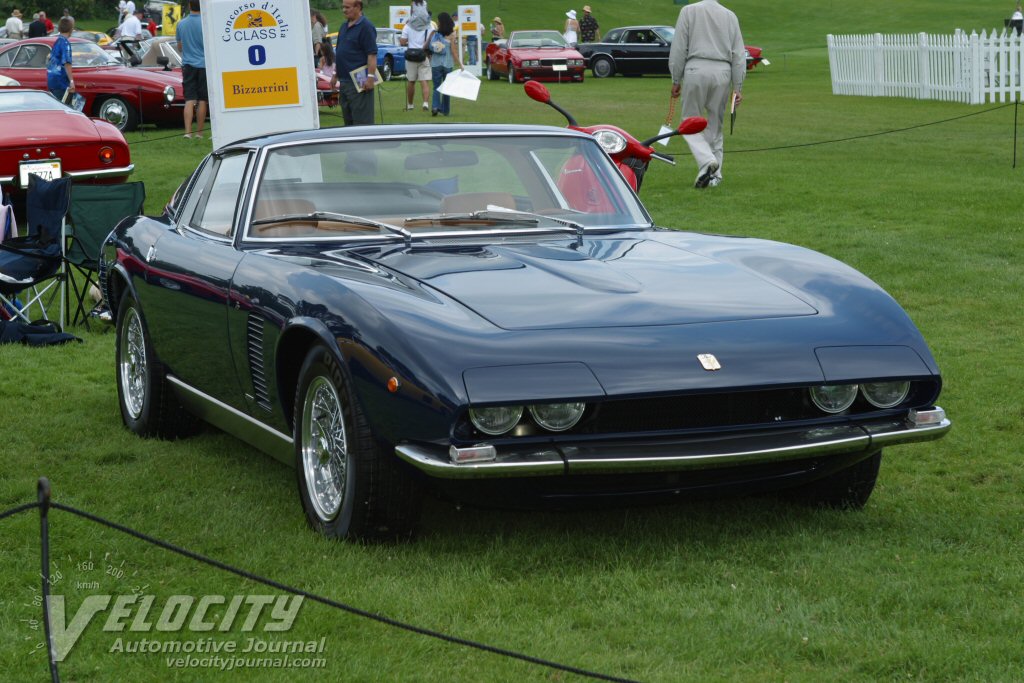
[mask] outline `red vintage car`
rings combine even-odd
[[[27,186],[29,174],[37,174],[50,179],[64,175],[74,176],[75,182],[122,183],[134,170],[128,145],[119,130],[107,122],[90,118],[59,102],[47,93],[36,90],[1,88],[0,93],[0,186],[8,193],[19,192]]]
[[[489,44],[486,49],[487,75],[490,80],[497,80],[504,75],[510,83],[532,80],[554,82],[582,82],[584,78],[584,58],[579,52],[568,44],[560,33],[550,30],[514,31],[507,40],[500,40]]]
[[[119,63],[111,53],[88,41],[71,38],[72,61],[78,94],[85,98],[84,113],[106,120],[122,131],[134,130],[141,123],[181,125],[184,102],[181,73],[129,68]],[[48,37],[23,40],[0,48],[0,75],[15,79],[23,87],[47,91],[46,65],[56,38]]]

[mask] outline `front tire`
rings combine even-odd
[[[494,81],[499,80],[499,75],[495,71],[492,63],[488,62],[487,69],[487,74],[488,80]]]
[[[868,501],[876,484],[883,451],[878,451],[867,458],[839,471],[825,477],[786,491],[787,496],[802,503],[820,507],[857,510],[863,508]]]
[[[393,60],[390,55],[385,58],[383,66],[380,70],[382,81],[391,81],[393,76]]]
[[[166,378],[165,369],[156,359],[139,304],[131,294],[126,294],[122,299],[118,312],[116,327],[116,382],[122,419],[127,428],[139,436],[172,439],[192,434],[199,422],[182,408]]]
[[[138,114],[130,104],[120,97],[109,97],[101,102],[97,108],[96,113],[97,117],[112,124],[122,132],[134,131],[138,125]]]
[[[330,538],[361,540],[386,540],[410,535],[418,518],[420,499],[419,488],[395,457],[379,451],[366,418],[353,392],[346,371],[334,355],[324,345],[317,345],[309,351],[301,367],[295,399],[293,428],[298,486],[302,506],[310,527]]]
[[[509,64],[507,77],[509,84],[515,85],[516,81],[515,69]]]
[[[592,63],[592,72],[595,78],[605,78],[614,75],[615,71],[614,65],[612,61],[605,57],[597,57]]]

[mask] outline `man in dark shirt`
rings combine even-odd
[[[373,98],[377,66],[376,27],[362,14],[363,6],[362,0],[343,0],[342,5],[343,13],[347,21],[342,24],[338,33],[336,56],[336,72],[331,81],[332,87],[337,83],[340,91],[342,113],[346,125],[372,125],[374,121],[374,102]],[[358,90],[350,74],[353,70],[365,67],[365,80],[361,81],[361,86]]]
[[[590,5],[583,6],[583,17],[580,23],[580,34],[581,42],[586,43],[595,42],[600,40],[599,24],[592,15]]]
[[[28,29],[27,37],[31,38],[40,37],[44,37],[48,34],[45,23],[40,17],[40,13],[33,14],[33,21],[29,24]]]

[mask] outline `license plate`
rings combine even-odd
[[[28,188],[30,175],[37,175],[48,181],[60,178],[62,174],[61,159],[49,159],[48,160],[21,162],[19,164],[19,180],[22,188]]]
[[[563,64],[554,64],[556,65],[552,65],[552,70],[555,71],[566,71],[568,70],[567,65]]]

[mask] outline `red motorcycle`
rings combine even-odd
[[[622,174],[634,190],[638,192],[651,159],[655,159],[675,165],[674,156],[656,151],[651,147],[655,142],[677,135],[686,135],[699,133],[707,127],[707,120],[702,117],[691,117],[684,119],[676,129],[661,133],[643,141],[639,141],[623,129],[607,124],[601,124],[593,126],[580,126],[573,116],[552,100],[549,90],[541,83],[529,80],[523,87],[530,98],[550,106],[563,115],[567,120],[570,129],[587,133],[595,137],[601,146],[617,165]]]

